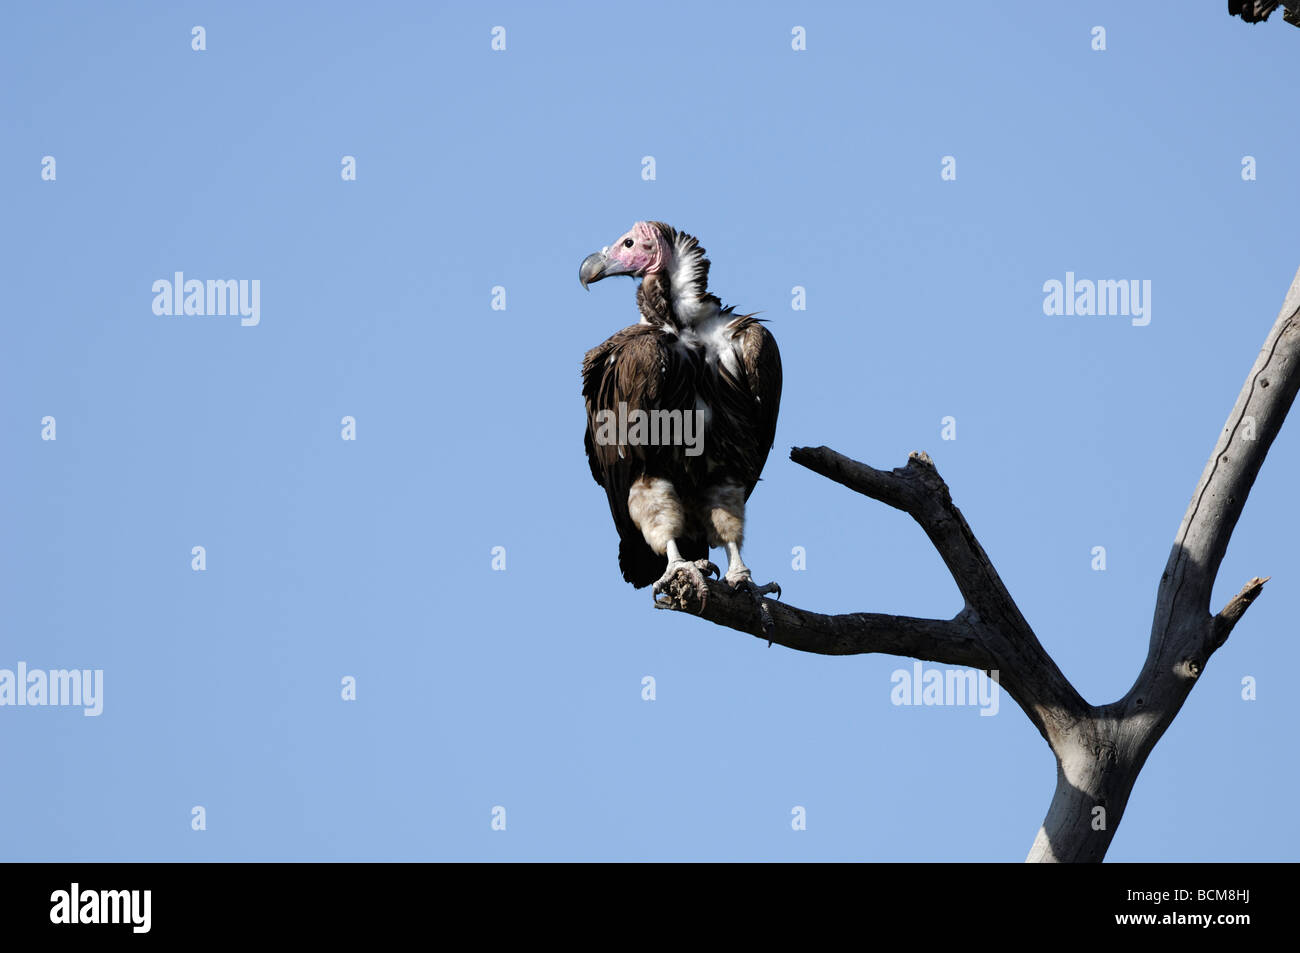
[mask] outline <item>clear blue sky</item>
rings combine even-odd
[[[581,355],[636,317],[631,280],[579,288],[578,263],[641,218],[661,219],[701,237],[720,297],[769,318],[785,362],[778,442],[751,505],[746,561],[806,609],[950,616],[961,602],[939,559],[911,520],[789,463],[789,446],[825,444],[880,467],[927,449],[1039,636],[1086,698],[1107,703],[1127,691],[1145,654],[1156,586],[1191,490],[1295,272],[1300,136],[1286,92],[1300,33],[1279,20],[1250,28],[1207,4],[456,4],[31,4],[6,9],[0,34],[0,213],[6,320],[0,355],[0,667],[104,669],[104,711],[0,707],[0,857],[25,860],[644,859],[1022,860],[1055,785],[1051,753],[1009,698],[998,713],[891,705],[891,674],[910,660],[804,656],[652,605],[619,578],[614,527],[582,452]],[[1292,676],[1299,667],[1294,489],[1300,422],[1290,422],[1267,460],[1222,567],[1215,608],[1255,574],[1274,576],[1146,765],[1110,853],[1110,860],[1298,860]],[[174,274],[261,281],[261,321],[154,315],[152,283]],[[1078,277],[1152,281],[1151,319],[1043,315],[1044,281]],[[342,156],[356,156],[357,181],[341,180]],[[956,157],[957,180],[940,180],[942,156]],[[1242,677],[1258,679],[1258,700],[1241,700]],[[342,677],[357,679],[357,701],[340,699]],[[1106,547],[1107,571],[1092,571],[1092,547]],[[791,830],[793,806],[807,809],[807,831]],[[807,310],[791,310],[793,286],[807,288]],[[206,547],[207,570],[191,570],[192,547]],[[495,805],[507,808],[507,830],[490,830]],[[206,51],[191,50],[192,26],[206,28]],[[356,418],[357,440],[340,439],[342,417]],[[791,50],[793,26],[806,27],[807,50]],[[1093,26],[1106,27],[1106,51],[1091,50]]]

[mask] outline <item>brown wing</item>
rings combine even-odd
[[[610,414],[615,422],[637,410],[694,410],[699,374],[698,362],[688,353],[674,346],[657,327],[637,325],[621,331],[586,354],[583,364],[583,388],[587,418],[585,448],[594,480],[604,488],[620,540],[620,565],[625,579],[640,588],[657,580],[666,568],[666,559],[652,551],[628,513],[628,493],[633,482],[641,476],[662,476],[672,480],[681,495],[687,493],[693,469],[704,464],[685,457],[683,447],[624,443],[602,440],[602,414]],[[708,555],[705,540],[679,540],[684,558],[695,559]]]
[[[736,321],[732,331],[732,341],[737,353],[739,368],[734,372],[719,363],[714,399],[718,408],[711,421],[709,437],[718,461],[732,475],[745,485],[747,500],[758,480],[774,441],[782,387],[782,371],[779,351],[774,338],[759,319],[743,315]]]

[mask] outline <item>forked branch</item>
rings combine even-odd
[[[1093,707],[1078,694],[1036,638],[926,453],[912,453],[904,467],[880,471],[823,447],[793,449],[790,459],[855,491],[910,514],[927,534],[966,600],[962,611],[949,620],[862,613],[824,615],[768,600],[775,642],[796,650],[832,655],[883,653],[1000,672],[1000,682],[1044,736],[1057,758],[1057,791],[1029,855],[1029,860],[1102,860],[1142,765],[1186,698],[1210,656],[1221,646],[1268,580],[1256,576],[1215,616],[1208,607],[1217,572],[1253,482],[1300,388],[1300,275],[1298,271],[1281,311],[1219,437],[1182,522],[1158,590],[1148,655],[1132,688],[1120,701]],[[758,611],[751,598],[718,581],[707,581],[707,593],[698,593],[683,572],[670,586],[671,608],[695,613],[717,624],[764,637]]]

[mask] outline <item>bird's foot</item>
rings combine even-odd
[[[670,561],[664,574],[654,583],[652,591],[655,597],[655,607],[667,609],[683,607],[687,604],[669,588],[678,573],[685,573],[698,596],[699,612],[703,610],[708,591],[705,575],[719,575],[718,567],[706,558],[694,561],[682,560]]]
[[[746,591],[756,596],[766,595],[774,592],[779,599],[781,595],[781,588],[778,583],[772,582],[760,586],[753,582],[750,571],[746,569],[742,571],[729,571],[724,579],[732,588],[738,591]]]
[[[748,569],[741,571],[730,570],[724,579],[734,590],[748,592],[754,601],[759,613],[762,629],[770,648],[775,632],[775,625],[768,607],[762,596],[774,593],[778,599],[781,595],[781,588],[775,581],[760,586],[755,584]]]

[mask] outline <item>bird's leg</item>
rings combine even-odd
[[[734,480],[725,480],[709,488],[705,500],[710,545],[725,546],[729,560],[729,567],[724,579],[734,590],[748,592],[753,600],[759,614],[763,633],[767,637],[770,647],[775,631],[775,625],[763,596],[772,593],[780,595],[780,587],[775,582],[760,586],[753,582],[750,570],[743,562],[740,552],[744,534],[745,487]]]
[[[679,571],[686,572],[700,598],[702,606],[707,597],[707,585],[705,579],[705,574],[719,575],[718,567],[706,559],[691,561],[685,560],[681,555],[675,539],[670,539],[666,541],[667,570],[654,584],[652,590],[656,597],[656,605],[663,607],[671,607],[673,603],[672,597],[666,591],[670,582]]]
[[[714,510],[711,515],[714,529],[714,541],[722,543],[727,549],[727,574],[723,578],[732,589],[749,594],[758,610],[758,618],[770,648],[777,624],[772,619],[772,613],[763,600],[764,595],[775,592],[778,599],[781,594],[781,586],[769,581],[766,585],[756,585],[745,560],[740,558],[740,544],[745,535],[745,497],[737,497],[738,489],[730,485],[714,491]]]
[[[664,595],[666,601],[656,600],[656,605],[667,608],[672,606],[671,597],[667,590],[670,582],[679,571],[685,571],[694,585],[702,606],[708,594],[703,572],[718,575],[718,569],[706,559],[691,562],[682,558],[676,539],[683,537],[686,521],[685,512],[678,494],[670,481],[660,477],[641,476],[635,481],[629,491],[628,504],[629,514],[639,529],[653,552],[664,555],[668,564],[666,570],[653,586],[654,596]]]
[[[732,540],[725,543],[728,554],[729,564],[724,580],[734,589],[743,589],[758,595],[763,595],[775,592],[779,599],[781,593],[780,585],[774,582],[759,586],[753,583],[751,571],[744,563],[741,557],[739,542]]]

